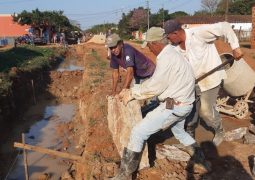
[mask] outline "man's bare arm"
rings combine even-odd
[[[125,82],[123,88],[123,89],[127,89],[130,88],[130,85],[133,79],[134,73],[133,67],[129,67],[128,66],[127,71]]]
[[[112,86],[112,95],[115,95],[116,94],[117,86],[119,75],[119,69],[113,69],[112,74],[112,81],[113,79]]]

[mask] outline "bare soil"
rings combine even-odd
[[[79,45],[73,46],[71,55],[78,57],[78,65],[85,67],[84,73],[80,71],[70,72],[50,72],[51,82],[48,88],[50,93],[43,98],[50,98],[55,97],[57,101],[78,103],[79,109],[73,121],[65,127],[58,127],[58,131],[60,138],[62,131],[68,130],[68,136],[72,136],[76,148],[70,147],[70,152],[78,155],[82,155],[85,163],[73,163],[67,176],[70,179],[105,179],[114,176],[118,169],[118,165],[120,158],[107,126],[107,101],[106,97],[111,93],[111,71],[107,58],[107,50],[103,44],[87,43]],[[247,180],[255,178],[251,176],[249,157],[255,154],[255,144],[245,144],[241,141],[229,142],[224,142],[218,147],[213,146],[210,142],[213,135],[202,126],[197,129],[197,138],[204,150],[207,159],[211,162],[213,171],[210,174],[200,170],[190,162],[185,162],[171,161],[166,159],[160,160],[156,160],[154,167],[144,169],[136,173],[136,179],[156,180],[157,179],[242,179]],[[241,120],[226,115],[222,115],[224,127],[228,130],[249,125],[255,118],[251,116]],[[245,53],[245,59],[251,67],[255,69],[255,61],[253,49],[242,48]],[[142,49],[140,45],[132,42],[128,42],[155,61],[155,56],[150,52],[148,48]],[[173,137],[165,139],[161,136],[155,138],[160,143],[171,144],[176,142]],[[219,42],[218,46],[219,52],[228,50],[226,45]],[[63,147],[68,149],[71,144],[63,143]],[[126,73],[122,72],[124,78]]]
[[[206,130],[202,125],[197,130],[197,138],[204,150],[207,158],[212,163],[213,171],[210,173],[206,173],[198,170],[196,166],[189,162],[181,162],[166,160],[156,160],[154,167],[144,169],[138,172],[135,179],[222,179],[254,179],[251,174],[250,170],[249,157],[255,154],[255,145],[249,144],[243,144],[242,141],[228,142],[224,142],[218,147],[212,146],[211,141],[213,135],[211,132]],[[120,159],[115,146],[112,141],[110,132],[107,128],[106,111],[106,96],[110,94],[111,90],[111,72],[108,67],[102,81],[98,85],[91,87],[91,85],[85,83],[84,86],[90,86],[89,91],[87,88],[83,88],[80,98],[86,108],[86,112],[83,112],[85,116],[82,120],[86,131],[83,135],[85,140],[84,151],[88,154],[83,157],[91,160],[91,155],[95,156],[90,163],[76,166],[76,178],[87,178],[102,179],[113,176],[117,170],[116,162],[118,164]],[[224,126],[228,131],[240,127],[247,127],[253,119],[252,117],[247,117],[246,119],[240,120],[230,116],[222,115]],[[96,51],[102,60],[110,64],[106,59],[106,49],[103,45],[99,45],[92,43],[83,44],[84,52]],[[252,50],[245,48],[241,48],[245,53],[245,59],[250,66],[254,68],[255,66],[254,52]],[[155,60],[155,57],[147,48],[141,49],[140,45],[132,42],[128,42],[145,54]],[[85,81],[89,82],[89,79],[93,78],[89,72],[94,71],[91,69],[87,69],[83,78]],[[220,52],[226,52],[228,47],[225,43],[219,42],[218,47]],[[95,59],[90,56],[86,56],[85,61],[85,67],[88,67],[88,64]],[[160,143],[170,144],[176,142],[173,138],[160,141]]]

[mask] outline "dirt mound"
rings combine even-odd
[[[88,42],[88,43],[92,43],[103,44],[105,43],[106,37],[105,35],[94,35]]]

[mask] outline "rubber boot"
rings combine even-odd
[[[224,134],[225,136],[224,130],[222,126],[221,125],[219,129],[218,127],[215,131],[215,134],[213,140],[213,142],[215,146],[219,146],[224,139]]]
[[[191,126],[187,126],[186,128],[186,132],[193,138],[195,139],[195,127]]]
[[[206,162],[205,156],[202,150],[198,144],[196,143],[191,144],[193,145],[185,146],[181,144],[175,145],[173,145],[183,151],[188,153],[191,157],[191,159],[190,160],[195,163],[202,166],[207,172],[210,172],[211,170],[211,166],[209,162],[207,160]]]
[[[191,154],[190,153],[191,157],[191,161],[195,161],[193,162],[200,165],[204,168],[205,168],[206,171],[209,172],[211,171],[211,164],[207,161],[206,160],[205,156],[200,146],[196,143],[195,143],[191,145],[192,148],[191,153],[193,153],[193,155]]]
[[[132,179],[132,173],[135,172],[138,167],[140,160],[140,155],[141,153],[134,152],[125,148],[124,147],[123,156],[121,160],[121,163],[119,172],[117,174],[112,180],[125,180]]]

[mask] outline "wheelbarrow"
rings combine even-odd
[[[223,84],[223,88],[229,95],[230,96],[223,97],[219,97],[216,102],[216,109],[220,112],[234,116],[239,119],[243,119],[248,115],[249,111],[249,103],[255,103],[251,100],[249,100],[255,86],[255,71],[245,62],[243,58],[242,57],[239,61],[235,61],[231,62],[228,66],[224,66],[227,74],[227,79],[224,79]],[[235,58],[230,54],[223,54],[219,57],[221,57],[223,63],[226,62],[230,62],[230,61]],[[230,99],[230,97],[234,98],[236,102],[234,105],[229,105],[228,103]]]
[[[216,67],[210,71],[200,77],[196,79],[196,83],[217,71],[218,70],[224,68],[227,74],[227,79],[224,79],[223,84],[223,88],[230,96],[222,97],[219,97],[216,102],[216,109],[220,112],[234,116],[239,119],[244,119],[248,115],[249,111],[249,103],[255,103],[249,99],[254,89],[255,83],[255,73],[253,69],[245,62],[242,57],[239,61],[235,61],[232,54],[225,53],[221,55],[222,64]],[[234,105],[227,104],[231,97],[235,98],[236,102]]]

